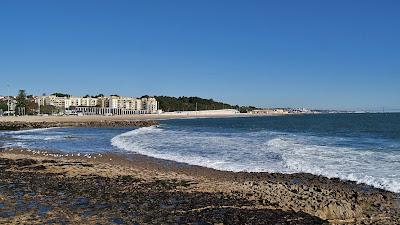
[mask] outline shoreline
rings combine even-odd
[[[43,163],[50,160],[56,163],[69,164],[62,168],[63,174],[72,172],[74,177],[81,177],[88,173],[92,175],[115,178],[123,174],[146,180],[162,180],[166,181],[177,180],[191,183],[183,190],[176,187],[168,191],[196,194],[202,194],[206,193],[210,195],[206,199],[206,203],[193,200],[192,209],[196,208],[196,218],[203,218],[210,222],[215,215],[208,217],[204,214],[206,209],[214,208],[210,204],[220,198],[231,198],[230,206],[241,210],[245,208],[251,211],[240,211],[240,214],[248,216],[258,210],[271,216],[269,221],[275,221],[280,213],[284,212],[298,219],[296,224],[309,224],[305,221],[312,221],[316,224],[323,224],[327,221],[333,224],[347,223],[351,224],[364,222],[366,224],[378,223],[383,224],[397,224],[400,220],[399,195],[394,193],[362,184],[303,173],[295,174],[234,172],[224,171],[165,160],[158,159],[136,154],[109,153],[101,154],[93,154],[89,157],[79,156],[57,157],[48,152],[36,153],[22,149],[7,149],[0,152],[0,159],[18,160],[36,160],[35,167],[46,167],[38,171],[33,170],[34,174],[38,173],[42,174],[60,173],[59,168]],[[69,162],[89,163],[91,166],[77,168]],[[21,172],[19,168],[13,168],[14,172],[23,173],[31,173],[32,170],[24,168]],[[149,185],[149,193],[158,187]],[[98,168],[104,168],[98,171],[89,168]],[[221,205],[215,206],[219,210],[225,203]],[[256,214],[254,218],[260,218],[263,216]],[[201,205],[205,209],[197,209]],[[253,224],[263,224],[254,221]],[[125,221],[129,218],[124,216]],[[0,178],[0,183],[4,181]],[[0,166],[0,170],[4,168]]]
[[[223,118],[238,118],[261,117],[291,116],[308,115],[310,114],[261,114],[240,113],[236,114],[197,114],[199,115],[191,114],[148,114],[126,115],[118,115],[110,116],[96,115],[74,116],[0,116],[0,131],[5,130],[18,130],[35,129],[57,127],[146,127],[160,124],[157,121],[179,119],[200,119]]]
[[[197,115],[175,114],[147,114],[125,115],[116,115],[110,116],[96,115],[74,116],[6,116],[0,117],[0,122],[77,122],[100,121],[118,121],[141,120],[175,119],[186,118],[224,118],[245,117],[258,116],[254,115],[245,113],[238,114],[202,114]]]
[[[236,118],[253,117],[276,116],[286,116],[284,115],[257,115],[246,113],[242,113],[238,114],[201,114],[197,115],[177,114],[150,114],[128,115],[123,115],[105,116],[101,115],[77,116],[6,116],[0,117],[0,130],[20,130],[33,129],[57,127],[146,127],[156,125],[158,125],[160,120],[183,119],[196,119],[219,118]]]
[[[319,115],[323,114],[253,114],[249,113],[227,114],[183,114],[176,113],[178,114],[146,114],[124,115],[119,115],[107,116],[101,115],[67,116],[36,116],[38,115],[30,116],[0,116],[0,122],[83,122],[106,121],[140,121],[155,120],[184,119],[191,119],[214,118],[232,118],[255,117],[269,117],[284,116]]]
[[[145,127],[159,124],[158,120],[181,119],[213,118],[225,118],[248,117],[252,116],[248,114],[228,115],[187,115],[155,114],[142,114],[140,115],[127,115],[105,116],[98,115],[88,116],[42,116],[0,117],[0,130],[18,130],[42,128],[59,127]]]

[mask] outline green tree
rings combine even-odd
[[[172,111],[183,111],[204,110],[230,109],[236,109],[242,112],[246,112],[251,110],[256,109],[256,107],[250,106],[244,106],[232,105],[225,103],[216,101],[212,99],[205,99],[198,97],[187,97],[183,96],[179,97],[161,96],[154,96],[159,103],[159,108],[167,112]]]
[[[38,106],[38,105],[35,101],[33,97],[28,97],[26,105],[26,114],[31,115],[33,115],[37,114]]]
[[[201,110],[224,109],[230,109],[235,108],[235,107],[225,103],[219,102],[217,102],[212,99],[205,99],[197,97],[187,97],[183,96],[176,98],[177,97],[163,96],[155,96],[155,97],[159,103],[160,109],[164,110],[165,111],[185,111],[189,110],[192,111],[198,109],[196,110]]]
[[[16,104],[16,109],[15,111],[20,115],[24,114],[24,109],[26,112],[27,98],[26,91],[24,90],[19,90],[18,96],[16,98],[17,103]]]
[[[0,101],[0,110],[2,110],[4,112],[8,110],[7,101]]]
[[[16,107],[26,107],[27,99],[26,91],[24,90],[19,90],[18,96],[16,98],[17,104],[16,102]]]
[[[43,105],[45,106],[41,106],[40,109],[40,113],[43,114],[47,114],[51,115],[51,114],[60,112],[60,109],[54,106],[50,105]]]
[[[92,96],[90,97],[94,98],[104,97],[104,94],[100,94],[102,93],[95,95],[96,96]]]
[[[68,94],[60,93],[56,92],[56,93],[51,94],[54,95],[57,97],[70,97],[70,95]]]

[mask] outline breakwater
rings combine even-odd
[[[102,121],[85,121],[75,122],[71,121],[65,122],[51,122],[47,121],[37,122],[33,122],[11,121],[0,121],[0,130],[14,130],[35,129],[40,128],[63,127],[146,127],[156,125],[158,125],[158,122],[149,120],[150,121],[127,121],[117,120],[115,121],[106,120]]]

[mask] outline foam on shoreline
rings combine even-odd
[[[303,136],[272,132],[260,132],[236,135],[232,134],[177,131],[153,126],[138,129],[124,133],[112,138],[111,144],[120,149],[153,157],[168,160],[221,170],[239,172],[274,172],[291,174],[304,172],[331,178],[338,178],[363,183],[394,192],[400,193],[400,183],[396,176],[390,176],[391,172],[396,170],[396,160],[400,160],[399,156],[386,152],[380,153],[379,158],[375,158],[375,153],[371,151],[362,151],[345,147],[331,146],[327,144],[333,140],[327,138]],[[376,167],[383,161],[392,163],[376,172]],[[370,163],[361,163],[368,160]]]

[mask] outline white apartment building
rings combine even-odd
[[[98,99],[96,98],[86,97],[88,98],[81,98],[81,105],[70,105],[73,106],[81,106],[92,107],[96,107],[98,104]]]
[[[112,108],[117,109],[115,108],[134,110],[144,110],[143,106],[143,102],[144,98],[142,99],[140,99],[129,97],[112,96],[111,98],[110,96],[109,107]]]
[[[39,105],[52,105],[60,108],[64,108],[66,109],[72,106],[78,107],[77,106],[93,107],[97,106],[99,101],[97,98],[93,98],[89,97],[88,98],[82,97],[58,97],[54,95],[49,95],[51,96],[42,96],[37,98],[36,101]]]
[[[82,105],[82,98],[78,97],[70,97],[69,100],[70,100],[69,105],[72,106],[78,106]]]
[[[51,96],[45,96],[39,97],[39,99],[35,102],[41,105],[51,105],[60,108],[67,108],[69,107],[71,102],[69,98],[67,97],[58,97],[54,95],[49,95]]]
[[[109,108],[110,106],[110,98],[108,97],[100,97],[96,98],[98,99],[97,105],[102,108]]]
[[[150,97],[148,98],[142,98],[140,99],[129,97],[112,96],[111,98],[110,96],[109,107],[112,108],[117,109],[117,108],[121,109],[134,110],[143,110],[149,113],[153,113],[157,112],[158,108],[158,103],[155,98]]]
[[[142,101],[142,108],[147,111],[153,113],[157,111],[158,109],[158,103],[155,98],[143,98],[141,99]]]

